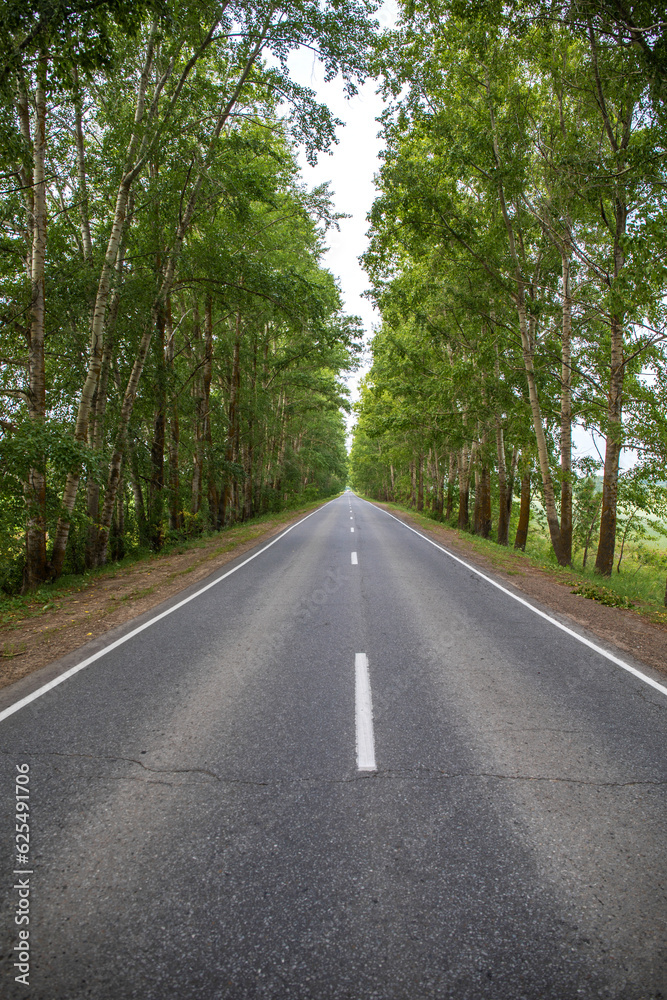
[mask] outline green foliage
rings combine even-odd
[[[0,27],[6,57],[0,101],[0,144],[7,167],[0,203],[4,221],[0,245],[0,546],[0,586],[13,591],[22,583],[26,523],[47,542],[47,576],[55,538],[68,536],[62,572],[79,572],[105,557],[102,541],[113,558],[190,536],[340,489],[347,475],[343,410],[350,408],[344,377],[358,365],[362,333],[358,318],[343,315],[337,282],[321,263],[327,231],[338,223],[326,185],[308,192],[298,174],[295,148],[301,143],[311,161],[335,141],[336,117],[290,75],[289,54],[304,44],[316,50],[329,80],[339,73],[350,96],[366,75],[375,29],[373,0],[288,0],[281,4],[141,2],[84,3],[36,0],[26,5],[6,0]],[[35,191],[35,97],[38,80],[46,88],[46,170],[45,343],[43,370],[34,347],[33,233],[29,228]],[[95,327],[95,302],[104,321]]]
[[[634,554],[649,532],[661,533],[667,511],[658,485],[667,460],[666,389],[667,276],[664,237],[667,221],[664,166],[665,120],[648,68],[652,56],[632,33],[631,21],[613,4],[539,3],[471,4],[450,0],[402,3],[398,27],[382,39],[376,62],[387,104],[383,119],[384,150],[365,264],[383,324],[372,345],[373,365],[363,387],[351,457],[352,483],[375,497],[417,504],[419,470],[423,470],[425,505],[436,519],[449,507],[454,518],[478,532],[488,532],[488,505],[498,524],[500,480],[514,477],[514,489],[528,470],[538,501],[531,515],[539,530],[549,525],[553,558],[566,563],[556,546],[569,523],[568,494],[573,493],[572,539],[575,559],[584,559],[611,524],[612,555],[616,528],[619,573],[628,544]],[[577,425],[607,439],[608,463],[569,463],[567,437]],[[616,441],[638,449],[642,472],[617,476]],[[637,5],[638,23],[648,24],[650,5]],[[656,34],[644,39],[660,59]],[[602,520],[602,476],[608,503]]]
[[[571,593],[596,601],[606,606],[612,607],[629,608],[633,608],[637,605],[628,598],[620,595],[609,589],[603,586],[590,583],[581,582],[571,590]]]

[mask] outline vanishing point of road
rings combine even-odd
[[[0,716],[1,925],[0,997],[36,1000],[423,1000],[667,999],[667,691],[664,678],[583,634],[462,562],[378,508],[347,492],[202,583],[108,636],[104,651],[81,650],[64,682],[61,666],[33,674],[28,687],[3,692]],[[30,767],[29,986],[16,982],[17,906],[14,796],[17,768]]]

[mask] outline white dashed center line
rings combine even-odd
[[[373,725],[371,691],[367,655],[358,652],[355,656],[355,701],[357,764],[358,769],[364,771],[376,771]]]
[[[358,561],[357,554],[356,552],[352,552],[351,555],[351,564],[354,565],[358,565]]]
[[[354,529],[355,530],[353,526],[350,529],[351,533],[354,533]]]

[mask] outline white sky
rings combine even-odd
[[[346,101],[339,80],[316,87],[317,81],[308,79],[308,83],[318,90],[320,98],[326,102],[335,115],[346,122],[345,128],[339,129],[339,142],[332,150],[330,155],[321,155],[316,166],[312,169],[302,157],[301,167],[304,180],[309,187],[328,181],[334,194],[334,203],[336,210],[352,217],[340,220],[340,231],[330,230],[327,235],[328,250],[323,263],[339,280],[346,312],[361,316],[368,333],[379,317],[369,302],[361,297],[369,283],[357,259],[368,246],[365,235],[368,225],[366,217],[376,196],[373,178],[379,166],[378,157],[381,142],[377,137],[379,126],[375,119],[382,109],[382,102],[375,92],[375,81],[367,82],[356,97]],[[308,68],[317,74],[319,67],[311,62]]]
[[[377,82],[369,79],[352,100],[345,97],[342,83],[338,78],[325,85],[322,68],[313,53],[302,50],[290,57],[290,68],[297,82],[313,89],[322,103],[326,103],[337,118],[345,122],[345,127],[338,130],[339,143],[332,148],[330,155],[321,155],[314,169],[307,164],[304,156],[299,157],[303,178],[309,187],[328,181],[334,196],[334,209],[351,217],[340,221],[340,232],[330,230],[327,236],[328,249],[323,264],[338,278],[346,313],[362,317],[367,340],[372,335],[374,326],[379,325],[380,315],[362,295],[368,287],[368,279],[357,260],[367,247],[366,232],[368,228],[367,216],[375,197],[374,176],[378,169],[381,144],[378,134],[380,127],[376,120],[383,110],[383,102],[376,92]],[[376,17],[382,26],[392,26],[396,20],[396,6],[393,0],[386,0]],[[354,400],[357,396],[358,381],[366,370],[366,366],[348,380]]]

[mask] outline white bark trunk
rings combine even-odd
[[[37,424],[43,424],[45,415],[45,284],[46,232],[47,224],[46,181],[46,82],[48,59],[43,51],[38,62],[35,96],[35,125],[33,147],[33,233],[30,269],[31,281],[28,412],[30,420]],[[42,449],[30,467],[24,490],[26,505],[26,558],[23,587],[24,591],[35,589],[46,578],[46,497],[45,458]]]

